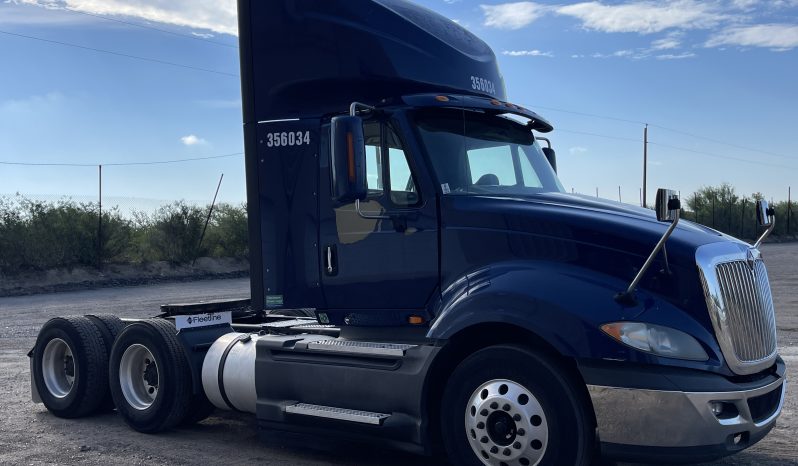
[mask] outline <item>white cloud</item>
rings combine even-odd
[[[207,141],[194,135],[195,134],[191,134],[180,138],[182,143],[187,146],[206,145]]]
[[[485,15],[484,26],[493,27],[503,29],[519,29],[530,24],[542,16],[548,8],[533,2],[526,2],[521,2],[507,3],[495,5],[479,5]]]
[[[554,57],[554,54],[551,52],[545,52],[535,49],[531,50],[523,50],[503,51],[502,54],[504,55],[516,57],[522,56],[543,57]]]
[[[642,34],[656,33],[669,29],[694,29],[709,28],[718,24],[725,17],[717,12],[713,3],[690,0],[674,0],[665,2],[640,1],[614,5],[609,5],[596,1],[585,2],[558,7],[556,10],[558,14],[574,17],[582,21],[584,28],[605,32],[634,32]]]
[[[573,155],[583,154],[589,151],[588,150],[588,149],[584,147],[578,146],[574,147],[570,147],[569,152]]]
[[[741,26],[733,26],[725,29],[716,34],[709,39],[706,44],[707,47],[717,47],[727,45],[749,47],[761,47],[770,48],[776,50],[786,50],[798,47],[798,25],[786,24],[759,24],[761,25]]]
[[[654,56],[658,60],[678,60],[682,59],[693,58],[697,56],[695,53],[689,52],[685,52],[678,54],[662,54]]]
[[[684,35],[684,33],[680,31],[676,31],[669,33],[666,37],[653,41],[651,45],[651,50],[670,50],[679,48],[682,44],[682,38]]]
[[[207,30],[222,34],[237,35],[237,9],[235,0],[171,0],[167,1],[159,0],[14,0],[14,3],[32,4],[48,8],[66,8],[89,13],[103,15],[114,15],[134,17],[156,22]]]

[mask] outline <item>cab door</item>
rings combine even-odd
[[[438,224],[435,194],[418,156],[409,149],[396,121],[371,119],[364,121],[364,133],[366,142],[368,195],[364,201],[336,204],[332,199],[329,183],[330,178],[329,149],[326,162],[322,164],[322,178],[327,187],[321,202],[321,215],[322,283],[326,304],[329,309],[393,309],[402,310],[425,309],[438,288],[439,279],[438,258]]]

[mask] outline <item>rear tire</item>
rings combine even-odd
[[[139,432],[154,433],[175,427],[187,418],[193,397],[192,390],[192,378],[188,359],[182,346],[177,339],[175,326],[162,319],[155,318],[133,323],[126,326],[113,345],[110,361],[109,379],[112,396],[118,411],[128,425]]]
[[[114,341],[124,328],[125,324],[119,317],[111,314],[97,314],[86,316],[95,326],[102,336],[102,338],[107,354],[110,355]],[[111,411],[115,408],[109,387],[104,394],[102,403],[100,405],[100,409],[106,411]],[[108,366],[106,365],[103,372],[108,373]]]
[[[76,418],[91,414],[99,408],[108,389],[107,369],[108,365],[108,356],[100,332],[88,318],[79,316],[53,318],[44,325],[39,333],[33,353],[33,378],[44,406],[56,416],[66,418]]]
[[[499,345],[479,350],[464,360],[452,373],[443,395],[441,419],[443,441],[449,460],[455,465],[518,465],[522,466],[587,465],[591,462],[595,434],[590,419],[589,410],[574,381],[560,370],[551,359],[521,346]]]

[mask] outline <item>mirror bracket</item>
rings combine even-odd
[[[674,191],[663,189],[659,189],[657,195],[656,208],[658,220],[663,221],[670,221],[671,223],[641,268],[637,273],[632,282],[626,290],[615,295],[615,301],[626,307],[631,307],[636,305],[637,301],[634,295],[634,291],[653,262],[656,257],[663,248],[679,222],[681,206],[680,202]]]
[[[770,235],[775,228],[775,209],[769,206],[767,201],[763,200],[759,200],[756,204],[757,216],[757,223],[761,226],[766,226],[767,228],[757,240],[753,246],[754,249],[759,249],[764,240]]]

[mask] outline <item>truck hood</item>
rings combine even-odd
[[[542,193],[529,197],[447,196],[452,201],[453,213],[464,213],[464,217],[455,214],[456,223],[476,228],[504,228],[539,235],[556,237],[615,250],[622,253],[646,258],[670,224],[658,221],[653,210],[609,200],[574,194],[558,193]],[[705,244],[723,241],[739,241],[712,229],[686,220],[681,220],[666,245],[669,257],[678,256],[677,261],[693,266],[695,262],[694,255],[697,248]],[[447,220],[447,225],[454,226],[451,222]]]
[[[444,276],[453,277],[489,266],[493,262],[524,260],[561,262],[617,278],[620,292],[629,284],[668,227],[668,223],[658,221],[652,210],[585,196],[561,193],[544,193],[525,197],[464,196],[449,195],[441,197],[444,242],[444,270]],[[681,220],[666,244],[667,266],[672,274],[661,273],[667,267],[662,252],[643,279],[638,289],[658,296],[685,310],[711,329],[695,260],[695,252],[700,246],[711,243],[738,240],[695,223]],[[450,241],[456,241],[465,249],[479,249],[460,258],[448,255],[445,246]]]

